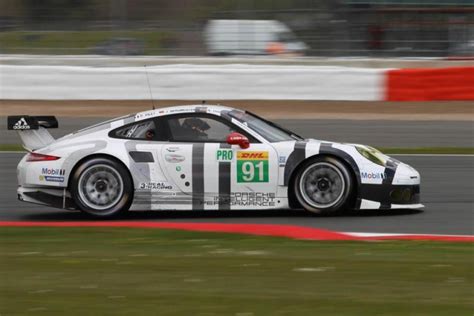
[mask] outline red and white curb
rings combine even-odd
[[[398,234],[339,232],[309,227],[289,225],[257,224],[203,223],[177,222],[150,222],[128,221],[42,221],[35,222],[29,221],[0,221],[0,227],[115,227],[132,228],[155,229],[170,229],[190,231],[231,233],[292,238],[294,239],[342,241],[362,241],[385,240],[407,240],[430,241],[459,242],[474,242],[474,235],[442,235],[420,234]]]

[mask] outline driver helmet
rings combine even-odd
[[[200,133],[203,133],[210,128],[209,124],[204,121],[204,120],[197,118],[187,118],[183,123],[183,127],[188,128],[186,129],[191,129]]]

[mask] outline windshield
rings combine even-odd
[[[256,115],[249,112],[232,111],[228,114],[232,117],[238,120],[262,136],[270,142],[276,142],[296,140],[302,140],[302,137],[272,122],[266,120]]]

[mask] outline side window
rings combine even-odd
[[[142,121],[122,127],[113,131],[112,137],[128,139],[145,140],[159,140],[158,132],[154,120],[145,120],[147,121]]]
[[[167,118],[171,140],[175,141],[198,142],[226,142],[227,135],[236,130],[235,129],[221,121],[207,116],[202,116],[190,114],[191,115],[183,115]]]

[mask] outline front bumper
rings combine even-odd
[[[423,206],[420,202],[420,185],[402,185],[382,184],[378,185],[370,184],[361,184],[359,191],[359,199],[360,203],[358,209],[401,209],[399,208],[413,209],[422,208]]]
[[[355,208],[362,209],[418,209],[424,207],[420,202],[420,188],[421,178],[419,172],[411,166],[394,159],[390,158],[383,171],[379,169],[382,176],[371,179],[363,178],[361,183],[359,183],[358,194],[358,203]]]

